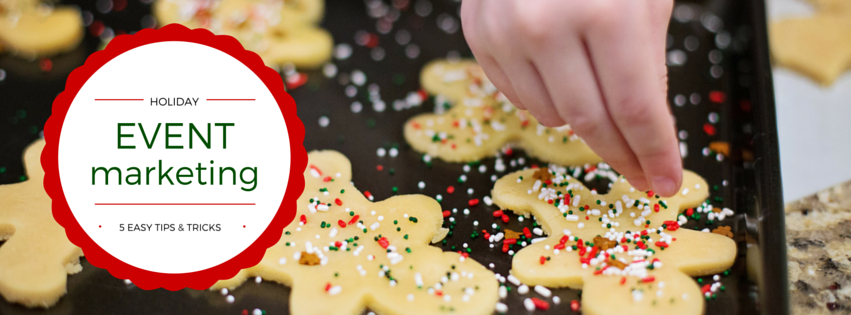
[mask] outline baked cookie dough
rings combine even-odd
[[[290,314],[360,314],[367,308],[381,314],[491,314],[498,297],[496,275],[470,258],[427,245],[442,239],[447,233],[441,227],[443,220],[440,205],[431,198],[420,195],[396,196],[373,204],[351,184],[351,165],[346,157],[334,150],[309,153],[309,167],[304,171],[305,190],[298,202],[298,212],[293,222],[287,227],[279,242],[267,250],[265,256],[257,266],[243,270],[233,278],[216,283],[213,288],[235,288],[250,277],[260,277],[292,287]]]
[[[424,90],[438,98],[455,105],[444,113],[424,114],[413,117],[404,125],[404,134],[407,141],[415,150],[451,162],[470,162],[491,156],[507,144],[511,143],[525,150],[529,155],[545,161],[566,165],[583,165],[589,163],[597,163],[602,160],[567,126],[550,129],[540,124],[526,111],[517,109],[492,85],[476,62],[471,60],[453,61],[437,60],[426,65],[422,71],[420,80]],[[438,104],[438,111],[443,110],[442,105]]]
[[[26,58],[33,58],[53,55],[73,49],[79,44],[84,35],[82,18],[78,9],[71,7],[52,7],[35,0],[5,0],[0,2],[0,51],[6,50]]]
[[[84,253],[67,239],[64,229],[53,218],[50,198],[43,188],[44,173],[40,163],[40,156],[45,144],[44,140],[39,140],[28,147],[23,156],[28,178],[25,182],[14,184],[0,185],[0,239],[7,241],[0,247],[0,293],[7,301],[22,304],[29,307],[48,307],[54,305],[66,291],[67,274],[74,274],[82,270],[79,259]]]
[[[778,64],[795,70],[824,85],[830,85],[845,71],[851,68],[851,26],[851,1],[841,0],[812,0],[817,9],[817,13],[811,17],[786,19],[772,22],[769,29],[770,43],[773,58]]]
[[[317,68],[330,58],[333,46],[333,39],[327,31],[316,26],[323,17],[324,7],[324,0],[156,0],[153,10],[158,22],[162,26],[176,22],[191,28],[206,28],[214,33],[233,36],[241,42],[245,48],[256,52],[269,65],[279,65],[291,63],[298,67]]]
[[[507,175],[497,181],[492,193],[493,201],[502,208],[524,215],[532,214],[548,236],[520,250],[514,257],[511,273],[524,284],[583,289],[582,304],[583,314],[604,314],[611,315],[634,314],[702,314],[704,310],[704,292],[689,276],[702,276],[722,272],[733,264],[736,254],[736,245],[732,239],[721,235],[679,228],[678,214],[688,208],[701,207],[708,194],[708,185],[701,177],[689,171],[685,171],[681,190],[672,198],[659,198],[651,192],[635,191],[622,176],[616,180],[607,194],[597,194],[569,175],[567,169],[558,167],[523,170]]]

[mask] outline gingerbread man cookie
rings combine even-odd
[[[304,192],[299,199],[297,217],[286,229],[279,242],[268,250],[258,266],[243,270],[233,278],[218,282],[213,288],[236,288],[249,277],[258,277],[291,286],[290,309],[291,314],[361,314],[366,307],[381,314],[491,314],[498,297],[498,284],[493,273],[465,255],[449,252],[444,253],[440,248],[429,246],[429,242],[439,241],[446,234],[441,228],[443,221],[441,209],[436,201],[423,195],[396,196],[373,204],[351,184],[351,165],[346,157],[334,151],[321,151],[309,153],[309,166],[304,173],[306,183]]]
[[[0,185],[0,239],[7,240],[0,248],[0,293],[7,301],[19,303],[29,307],[48,307],[54,305],[66,291],[67,274],[74,274],[80,271],[79,257],[83,256],[82,250],[68,240],[64,230],[54,219],[52,215],[51,200],[43,188],[44,173],[40,163],[40,156],[45,144],[44,140],[39,140],[28,147],[23,156],[28,178],[25,182],[14,184]]]
[[[851,66],[851,9],[851,1],[841,0],[812,0],[818,12],[812,17],[787,19],[771,22],[769,35],[773,59],[779,64],[794,69],[824,85],[829,85]]]
[[[496,90],[475,61],[467,60],[453,62],[440,60],[426,65],[421,74],[421,83],[425,91],[455,105],[444,113],[424,114],[413,117],[405,124],[404,133],[406,140],[415,150],[451,162],[470,162],[490,156],[506,144],[513,143],[526,150],[529,155],[545,161],[566,165],[580,165],[602,161],[568,126],[549,128],[540,124],[526,111],[517,109],[500,93]]]
[[[298,67],[315,68],[330,59],[333,43],[330,33],[316,26],[323,16],[324,2],[320,0],[159,0],[154,4],[154,12],[160,25],[179,23],[191,28],[206,28],[217,34],[230,35],[239,40],[246,48],[255,52],[269,65],[277,65],[292,63]]]
[[[4,48],[24,57],[31,58],[43,56],[48,56],[67,51],[77,47],[84,35],[82,18],[78,9],[70,7],[52,7],[35,0],[1,0],[0,5],[0,51]]]
[[[705,287],[701,288],[688,276],[701,276],[721,272],[732,265],[736,255],[736,245],[729,237],[679,228],[678,214],[686,209],[700,206],[708,195],[708,185],[701,177],[687,170],[684,174],[683,185],[678,194],[670,198],[661,198],[650,192],[635,191],[622,176],[615,180],[608,194],[598,194],[570,176],[567,169],[553,166],[547,169],[527,169],[510,174],[498,180],[493,190],[493,201],[502,208],[524,215],[532,214],[548,236],[520,250],[513,258],[511,273],[527,285],[581,288],[583,314],[628,314],[702,314]]]

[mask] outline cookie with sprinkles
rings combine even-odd
[[[689,171],[684,172],[683,186],[675,196],[663,199],[652,192],[635,191],[623,177],[617,177],[607,194],[598,194],[571,176],[568,168],[552,166],[545,170],[550,174],[546,180],[534,174],[541,169],[527,169],[507,175],[497,181],[493,190],[493,201],[501,207],[521,215],[533,215],[548,236],[534,241],[514,255],[511,272],[523,284],[582,289],[582,309],[585,314],[702,314],[709,287],[699,287],[690,276],[703,276],[722,272],[733,264],[736,254],[736,244],[731,238],[717,234],[680,228],[687,218],[679,213],[698,207],[709,207],[704,202],[708,196],[708,185],[701,177]]]
[[[346,157],[334,150],[309,153],[309,166],[305,171],[305,191],[299,199],[297,217],[286,229],[279,242],[268,250],[259,265],[242,271],[232,279],[220,281],[212,287],[234,289],[250,277],[258,277],[291,286],[290,312],[294,314],[361,314],[366,307],[380,314],[491,314],[498,297],[495,275],[465,254],[446,252],[428,243],[439,241],[447,234],[441,227],[443,220],[441,208],[435,200],[421,195],[396,196],[373,204],[370,192],[360,193],[351,182],[351,165]]]
[[[527,111],[517,109],[493,86],[477,63],[471,60],[452,61],[438,60],[425,65],[420,78],[424,91],[435,95],[436,113],[423,114],[411,118],[404,126],[405,139],[417,151],[451,162],[470,162],[494,155],[498,150],[508,144],[523,148],[529,155],[545,161],[566,165],[596,164],[602,160],[567,126],[552,128],[541,125]]]
[[[67,238],[64,230],[53,218],[50,198],[43,188],[44,173],[40,163],[40,156],[45,144],[44,140],[39,140],[28,147],[24,154],[24,162],[27,172],[25,181],[16,184],[0,185],[0,240],[7,240],[0,248],[0,294],[8,301],[22,304],[29,307],[48,307],[54,305],[66,292],[67,275],[77,273],[82,270],[79,259],[83,254],[80,248],[71,243]]]
[[[54,55],[76,48],[83,38],[83,20],[78,8],[67,6],[50,7],[35,0],[11,0],[7,1],[0,1],[0,52],[4,49],[27,58],[31,58]]]
[[[206,28],[217,34],[230,35],[239,40],[245,48],[254,51],[269,65],[280,65],[291,63],[298,67],[317,68],[330,58],[334,40],[327,31],[317,26],[323,16],[324,0],[297,0],[279,1],[257,0],[157,0],[152,9],[160,25],[178,23],[191,28]]]

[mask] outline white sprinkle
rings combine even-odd
[[[327,127],[330,123],[330,119],[326,116],[321,116],[318,121],[320,127]]]
[[[526,285],[524,284],[519,286],[517,292],[520,294],[527,294],[529,291],[529,287]]]
[[[221,295],[225,295],[225,297],[228,293],[228,289],[226,288],[222,288],[220,292],[221,292]]]
[[[333,295],[337,295],[337,294],[341,293],[342,288],[340,287],[342,286],[336,285],[338,286],[334,286],[328,290],[328,293],[333,296]]]
[[[260,284],[262,282],[262,278],[258,276],[256,277],[255,278],[255,283]]]
[[[540,285],[536,285],[533,290],[542,296],[549,298],[550,297],[552,293],[551,290],[550,290],[545,287]]]
[[[503,314],[507,313],[508,309],[508,307],[506,304],[499,302],[497,303],[496,304],[495,309],[498,313]]]
[[[524,306],[527,310],[527,311],[531,312],[535,310],[535,306],[533,301],[529,298],[526,298],[524,301]]]
[[[516,286],[518,286],[521,284],[520,280],[515,277],[516,276],[510,275],[507,278],[508,281]]]
[[[397,148],[391,148],[389,151],[389,155],[390,157],[394,157],[398,156],[398,152],[399,153]]]
[[[408,294],[407,297],[407,299],[409,302],[413,302],[415,297],[414,294]]]
[[[552,299],[553,303],[557,305],[560,304],[561,300],[559,296],[554,296]]]
[[[232,295],[228,295],[226,298],[227,303],[233,303],[235,299]]]
[[[498,293],[499,298],[502,299],[506,298],[507,294],[507,288],[504,286],[499,286]]]
[[[370,224],[370,229],[374,231],[375,230],[380,226],[379,222],[376,222],[371,225]]]
[[[384,157],[386,154],[386,150],[383,148],[378,148],[377,151],[377,156],[380,157]]]

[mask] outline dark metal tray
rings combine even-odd
[[[710,195],[713,205],[732,208],[738,213],[722,222],[689,221],[688,229],[732,225],[739,245],[739,256],[727,277],[721,279],[727,290],[707,302],[706,314],[788,314],[785,239],[775,114],[767,47],[764,3],[760,0],[678,1],[669,36],[670,63],[687,58],[682,65],[670,65],[670,102],[679,130],[687,132],[685,167],[703,175],[710,185],[719,187]],[[354,49],[351,58],[333,61],[341,75],[363,70],[368,80],[355,97],[347,97],[339,76],[330,80],[319,71],[308,72],[308,84],[290,91],[299,106],[299,114],[306,127],[305,147],[309,150],[332,149],[344,153],[353,161],[354,183],[362,190],[370,190],[378,201],[392,195],[395,186],[400,194],[422,193],[433,197],[442,193],[444,209],[459,208],[454,236],[448,238],[444,250],[469,242],[473,258],[486,265],[495,263],[494,271],[506,275],[510,267],[510,257],[480,241],[469,241],[475,219],[489,227],[495,206],[477,205],[468,216],[461,213],[470,198],[487,196],[492,186],[493,158],[480,161],[489,168],[483,175],[473,168],[462,185],[456,181],[463,172],[463,165],[435,161],[430,166],[404,143],[402,125],[412,115],[433,110],[433,103],[396,111],[392,100],[404,99],[408,92],[419,90],[418,74],[425,62],[449,56],[472,57],[461,32],[458,17],[460,2],[444,0],[410,0],[387,35],[376,32],[379,20],[369,16],[371,1],[328,0],[324,26],[333,34],[336,43],[348,43]],[[232,293],[236,301],[230,305],[218,292],[186,290],[171,292],[162,289],[145,292],[83,261],[83,272],[68,278],[68,294],[49,310],[23,308],[0,300],[0,314],[238,314],[260,309],[270,314],[288,314],[289,288],[273,283],[246,283]],[[63,89],[66,75],[99,46],[100,40],[89,31],[82,46],[73,51],[50,59],[52,70],[43,72],[44,60],[26,61],[7,54],[0,56],[0,67],[6,74],[0,85],[0,183],[17,183],[23,174],[21,155],[25,147],[38,137],[49,114],[53,98]],[[117,32],[132,32],[151,24],[150,3],[132,1],[120,12],[104,10],[125,0],[74,1],[91,17]],[[356,36],[363,31],[378,35],[378,43],[385,55],[382,61],[373,60],[373,49],[356,44]],[[578,290],[560,289],[553,291],[563,302],[546,313],[572,313],[568,302],[578,298]],[[728,141],[730,154],[719,162],[715,153],[702,154],[711,141]],[[420,53],[414,59],[405,55],[409,45],[400,45],[396,39],[398,30],[407,30]],[[369,100],[369,84],[375,84],[387,106],[383,112],[374,111]],[[512,313],[527,313],[522,306],[523,297],[513,291],[505,301]],[[376,149],[399,147],[398,157],[377,157]],[[503,228],[521,229],[533,222],[513,220]],[[364,104],[363,112],[353,113],[350,106],[355,100]],[[330,119],[328,127],[321,127],[317,120],[324,116]],[[746,258],[749,254],[754,261],[749,278]],[[448,185],[456,186],[455,194],[445,193]],[[606,182],[591,183],[604,190]],[[521,152],[516,152],[510,159],[526,156]],[[526,165],[540,162],[526,157]],[[417,188],[420,181],[427,183],[425,189]],[[506,174],[519,168],[509,166]],[[396,5],[409,1],[395,0]]]

